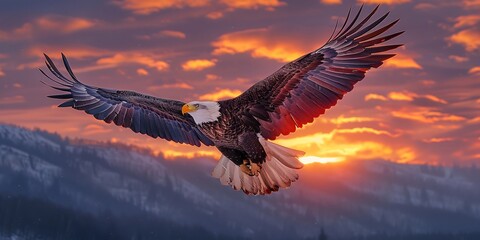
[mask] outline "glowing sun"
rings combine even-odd
[[[321,164],[337,162],[343,161],[343,158],[339,157],[325,157],[309,156],[305,156],[299,158],[300,161],[305,164],[316,163],[323,163]]]

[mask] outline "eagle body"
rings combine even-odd
[[[227,110],[230,108],[221,102],[219,102],[219,110],[220,116],[216,119],[212,121],[207,122],[203,122],[197,123],[198,128],[209,138],[214,142],[216,146],[222,146],[226,147],[235,148],[239,144],[238,137],[239,135],[245,132],[252,131],[251,126],[242,124],[240,119],[238,115],[231,112]]]
[[[212,140],[221,153],[238,165],[242,164],[244,160],[250,160],[255,163],[261,163],[265,161],[266,154],[258,139],[258,137],[256,133],[250,129],[244,129],[244,131],[239,132],[239,129],[235,128],[236,125],[242,123],[238,121],[236,122],[229,122],[233,124],[226,124],[226,126],[222,124],[215,125],[212,127],[206,124],[200,127],[206,136],[210,138],[212,136],[208,134],[221,126],[225,126],[227,131],[222,132],[218,135],[214,135]],[[232,136],[231,134],[232,132],[239,133]],[[229,137],[222,138],[225,134]],[[207,130],[205,133],[203,129]]]
[[[298,179],[297,170],[304,166],[298,159],[304,152],[278,145],[271,141],[282,135],[287,135],[318,117],[334,105],[360,81],[365,77],[365,73],[372,68],[377,68],[386,60],[395,55],[384,52],[398,48],[401,44],[383,45],[389,40],[403,33],[385,34],[398,20],[382,26],[378,26],[387,18],[388,13],[370,22],[378,6],[360,21],[363,5],[350,22],[350,12],[340,30],[335,29],[325,44],[321,47],[285,65],[263,80],[258,82],[237,97],[221,101],[196,101],[185,103],[180,101],[160,98],[134,92],[100,88],[81,83],[75,76],[64,54],[61,58],[70,77],[66,77],[58,69],[50,58],[45,54],[46,65],[53,77],[40,70],[54,85],[46,85],[65,93],[48,97],[66,100],[58,107],[71,107],[85,112],[100,120],[130,129],[137,133],[145,134],[151,137],[197,146],[216,146],[222,155],[211,175],[219,179],[221,183],[250,194],[267,194],[289,186]]]
[[[205,120],[201,118],[197,118],[195,114],[192,115],[199,130],[214,143],[218,150],[226,157],[237,165],[241,165],[246,160],[250,160],[254,163],[263,163],[266,157],[266,153],[259,140],[257,134],[259,129],[257,124],[246,122],[243,121],[241,114],[236,114],[228,109],[232,109],[231,102],[226,101],[218,102],[197,102],[193,103],[202,106],[213,106],[218,105],[218,114],[216,110],[208,114],[210,114],[219,117],[206,117],[210,120]]]

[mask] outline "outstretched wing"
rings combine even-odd
[[[281,134],[289,134],[325,112],[325,110],[335,105],[338,100],[345,94],[353,89],[354,84],[363,79],[368,69],[379,67],[385,60],[395,55],[382,53],[396,48],[402,45],[378,45],[399,35],[404,32],[399,32],[384,36],[377,37],[392,27],[398,20],[384,26],[376,30],[371,30],[377,26],[387,17],[388,13],[368,25],[364,26],[377,10],[378,6],[358,24],[357,22],[363,6],[347,27],[349,13],[345,22],[340,30],[335,34],[335,30],[330,38],[324,46],[297,59],[287,64],[264,80],[254,85],[238,97],[224,101],[222,104],[238,111],[244,123],[249,124],[256,127],[263,137],[270,139],[274,139]]]
[[[46,55],[46,65],[50,71],[57,79],[52,78],[40,69],[45,76],[59,86],[48,85],[57,90],[67,92],[66,94],[54,95],[48,97],[59,99],[66,99],[67,101],[59,105],[59,107],[71,107],[78,110],[82,110],[100,120],[111,123],[131,129],[135,132],[149,135],[154,138],[158,137],[180,143],[185,143],[198,146],[202,143],[206,145],[214,145],[212,141],[202,134],[197,128],[193,120],[190,116],[182,116],[181,109],[184,103],[179,101],[163,99],[145,95],[130,91],[123,91],[99,88],[84,84],[77,80],[70,67],[66,57],[62,54],[63,61],[71,79],[66,78],[57,68],[51,59]]]

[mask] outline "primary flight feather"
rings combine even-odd
[[[297,159],[304,153],[269,142],[280,135],[286,135],[312,121],[331,107],[348,92],[352,90],[355,83],[363,79],[369,69],[379,67],[385,60],[395,55],[383,53],[396,48],[402,45],[379,45],[403,33],[399,32],[380,36],[394,25],[398,20],[373,30],[387,17],[388,13],[367,24],[377,10],[378,6],[360,22],[358,21],[363,5],[353,19],[349,23],[350,11],[340,31],[335,31],[324,46],[301,57],[287,64],[271,75],[256,84],[236,98],[222,101],[195,101],[187,103],[144,95],[134,92],[100,88],[84,84],[78,80],[71,69],[66,57],[62,54],[63,62],[71,78],[66,77],[57,68],[51,59],[45,54],[47,68],[55,77],[48,76],[44,71],[39,70],[58,86],[50,87],[67,93],[48,97],[68,100],[58,106],[82,110],[100,120],[128,128],[155,138],[159,137],[171,141],[198,146],[204,145],[216,147],[223,155],[212,173],[213,177],[219,178],[221,183],[243,191],[248,194],[267,194],[289,186],[299,177],[296,171],[304,165]]]

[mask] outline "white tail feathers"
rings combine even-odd
[[[257,176],[250,176],[241,171],[240,167],[235,164],[226,157],[222,155],[218,163],[212,172],[212,176],[219,179],[223,185],[230,185],[236,190],[242,190],[248,194],[260,194],[262,195],[277,191],[281,188],[286,188],[290,186],[292,182],[298,179],[298,175],[295,169],[299,169],[303,167],[303,165],[298,159],[298,157],[303,156],[304,152],[288,148],[282,146],[265,140],[263,137],[259,136],[259,140],[267,154],[266,161],[262,164],[262,168]]]

